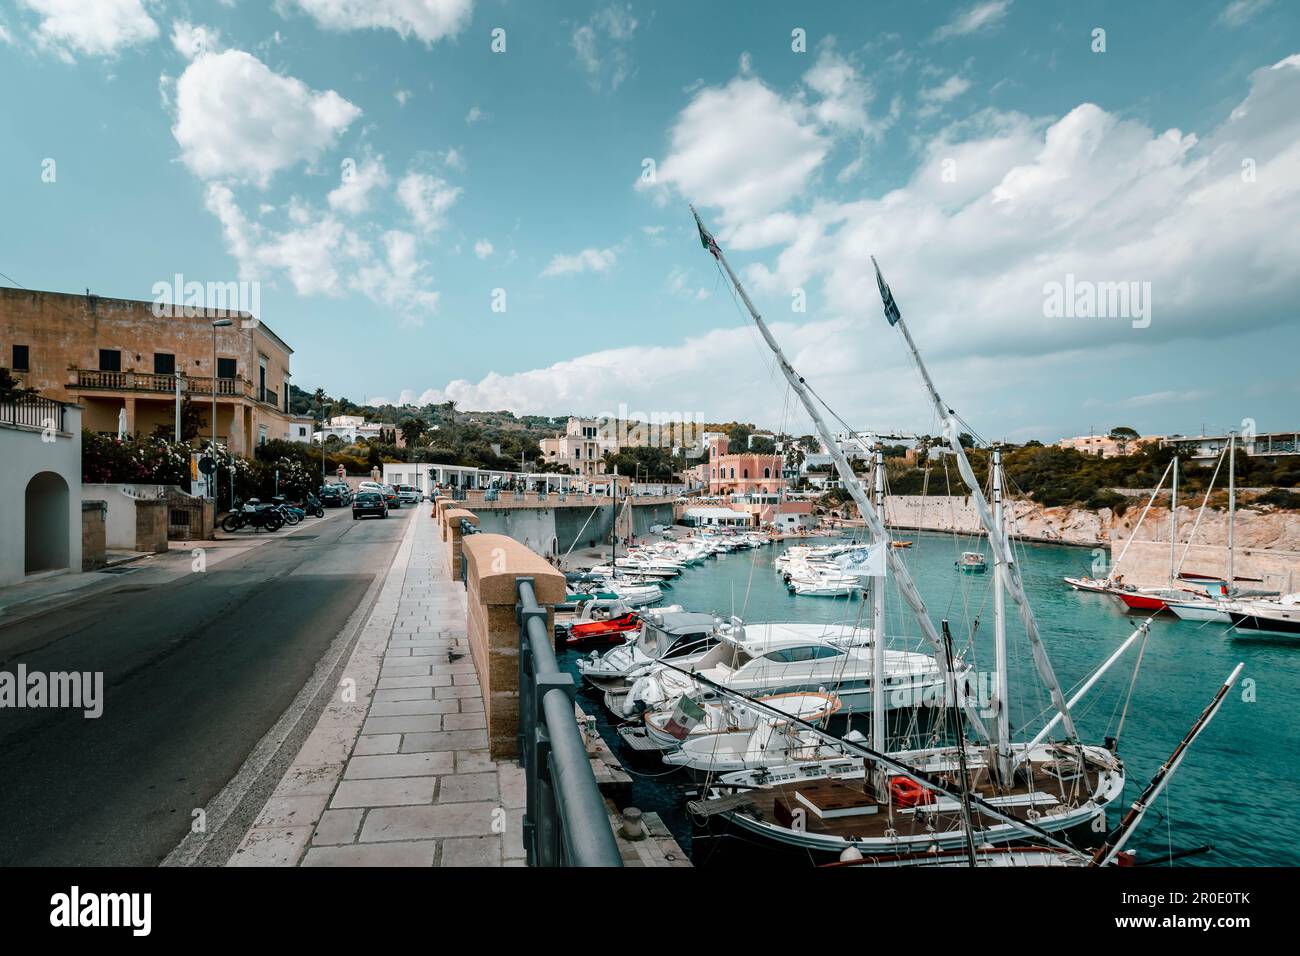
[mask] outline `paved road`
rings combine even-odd
[[[203,806],[232,778],[250,752],[290,705],[375,578],[387,570],[414,508],[406,508],[385,520],[352,521],[346,512],[328,511],[326,519],[310,519],[297,533],[247,548],[214,548],[206,571],[193,573],[189,552],[167,556],[145,570],[121,576],[121,586],[0,629],[0,670],[100,671],[104,674],[104,711],[99,719],[85,719],[80,711],[0,708],[0,865],[155,865],[189,832],[192,810]]]

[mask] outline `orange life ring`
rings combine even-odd
[[[927,805],[935,802],[934,793],[909,778],[901,776],[896,776],[890,779],[889,787],[892,803],[901,808],[911,808],[920,805]]]

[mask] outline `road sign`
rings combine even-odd
[[[212,475],[216,470],[216,465],[215,460],[211,457],[206,456],[199,459],[198,467],[201,472],[206,475]]]

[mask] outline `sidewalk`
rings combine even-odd
[[[522,771],[512,763],[495,763],[489,759],[483,700],[466,638],[465,590],[460,583],[448,580],[445,545],[425,502],[410,524],[333,698],[228,865],[277,866],[477,866],[523,865],[522,822],[525,795]]]

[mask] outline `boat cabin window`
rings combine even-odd
[[[805,662],[842,656],[843,652],[834,648],[818,645],[807,645],[780,649],[765,654],[764,658],[775,662],[786,663]]]
[[[674,658],[686,656],[706,651],[719,642],[709,632],[684,635],[680,636],[676,642],[663,657],[668,658]]]

